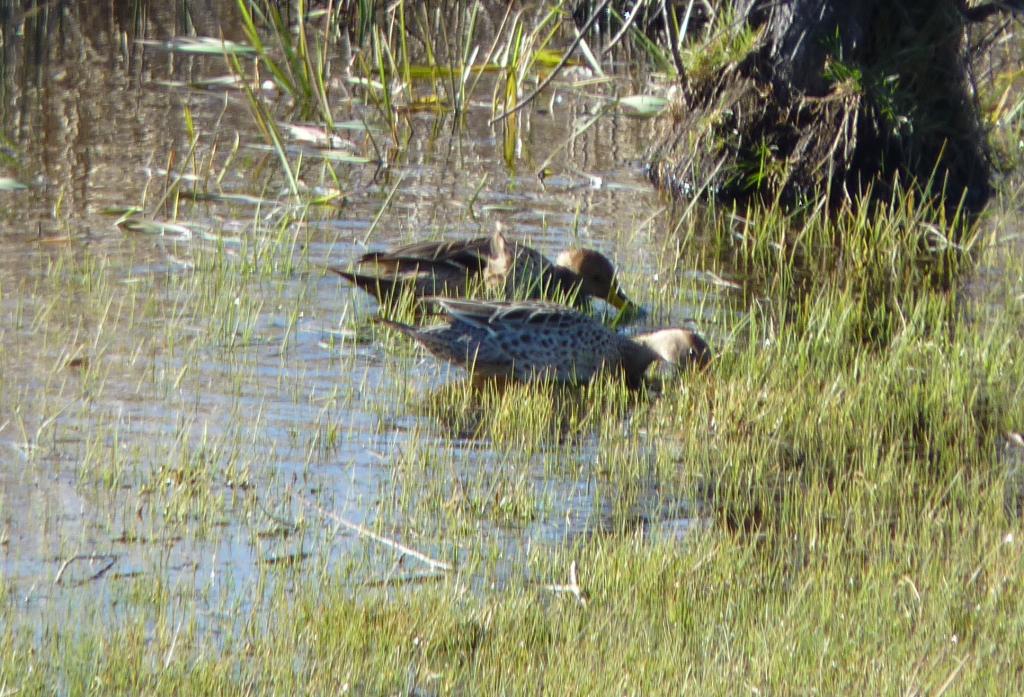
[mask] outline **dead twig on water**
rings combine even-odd
[[[582,607],[586,607],[588,599],[585,591],[578,585],[577,564],[574,559],[570,566],[570,580],[569,584],[552,584],[543,586],[545,589],[556,593],[571,593],[576,599]]]
[[[384,537],[359,524],[349,521],[337,514],[322,507],[316,503],[296,494],[297,500],[305,506],[315,511],[363,537],[367,538],[396,550],[403,554],[413,557],[433,568],[449,572],[455,569],[452,565],[432,558],[420,552],[389,538]]]
[[[585,24],[579,29],[576,39],[565,52],[562,58],[545,79],[543,79],[533,91],[511,108],[503,112],[489,121],[489,126],[519,111],[533,100],[558,74],[567,63],[575,50],[584,39],[585,35],[608,5],[611,0],[604,0],[600,6],[595,10]]]
[[[66,571],[71,564],[77,561],[86,561],[94,562],[99,560],[103,560],[107,563],[97,571],[87,578],[77,581],[74,585],[81,585],[98,579],[107,573],[116,563],[118,559],[118,555],[108,554],[90,554],[84,555],[80,554],[71,557],[62,563],[53,581],[53,585],[61,585],[63,577]]]

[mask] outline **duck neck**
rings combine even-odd
[[[632,389],[639,388],[643,381],[644,374],[651,363],[662,358],[658,352],[646,343],[644,336],[631,339],[623,337],[623,341],[620,350],[621,362],[628,386]]]
[[[581,307],[586,305],[588,299],[583,292],[581,286],[581,278],[577,273],[566,267],[558,265],[553,265],[546,270],[548,292],[556,296],[563,296],[576,307]]]

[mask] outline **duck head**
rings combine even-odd
[[[639,307],[626,296],[619,285],[613,264],[606,256],[595,250],[583,248],[574,248],[562,252],[556,260],[556,266],[568,269],[574,273],[578,279],[581,296],[601,298],[619,310],[639,311]]]

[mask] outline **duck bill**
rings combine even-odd
[[[624,293],[616,281],[612,281],[608,301],[612,306],[621,311],[637,307]]]
[[[646,317],[647,313],[642,306],[638,305],[629,299],[620,288],[617,283],[613,283],[609,297],[607,301],[618,310],[618,316],[621,321],[631,321]]]

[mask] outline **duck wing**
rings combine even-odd
[[[469,301],[440,298],[434,301],[447,316],[451,327],[457,331],[483,338],[479,341],[494,352],[508,355],[509,372],[522,380],[540,376],[566,382],[586,381],[607,364],[616,362],[622,338],[588,316],[561,305],[534,301],[507,302]]]
[[[576,311],[561,305],[539,301],[503,301],[467,300],[442,297],[426,298],[439,307],[450,317],[472,325],[494,329],[504,328],[511,329],[535,330],[576,325],[581,323],[594,324],[593,320]]]
[[[360,264],[375,264],[389,271],[405,271],[441,269],[459,271],[464,274],[479,274],[483,272],[491,253],[491,238],[482,237],[466,240],[433,240],[414,243],[383,251],[371,252],[363,255],[359,260]]]
[[[330,270],[381,301],[394,300],[404,292],[409,292],[418,297],[452,294],[460,295],[465,293],[467,278],[464,270],[441,266],[428,269],[419,269],[372,274],[349,271],[335,267],[329,267]]]

